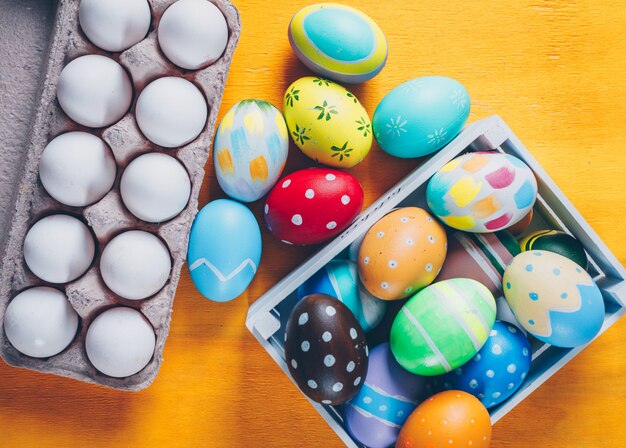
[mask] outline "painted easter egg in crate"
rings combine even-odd
[[[514,258],[504,275],[504,295],[520,324],[531,334],[543,342],[560,347],[573,347],[590,342],[599,332],[603,324],[605,308],[601,291],[588,273],[580,266],[564,256],[548,251],[531,250],[523,252]]]
[[[342,303],[330,296],[322,294],[312,294],[297,303],[291,313],[286,326],[285,355],[290,374],[303,393],[312,400],[324,404],[341,404],[352,398],[360,388],[367,372],[368,360],[368,350],[364,334],[352,312]]]
[[[427,187],[426,196],[430,210],[446,224],[451,227],[462,231],[481,233],[493,232],[505,229],[523,219],[534,205],[537,195],[537,183],[533,173],[527,165],[519,159],[511,155],[494,152],[477,152],[463,155],[454,159],[441,168],[430,180]]]

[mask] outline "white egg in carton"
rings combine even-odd
[[[149,386],[158,373],[171,318],[173,298],[186,255],[190,227],[197,212],[199,195],[226,78],[241,28],[238,11],[228,0],[82,0],[60,0],[48,57],[29,138],[22,155],[23,169],[15,206],[0,272],[0,355],[11,365],[78,379],[118,389],[137,391]],[[114,363],[109,362],[110,349],[133,341],[135,359],[123,359],[128,350]],[[108,8],[128,18],[115,25],[104,19]],[[197,37],[190,42],[181,30],[189,31]]]

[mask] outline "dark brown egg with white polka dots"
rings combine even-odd
[[[346,229],[360,212],[364,201],[364,194],[361,186],[356,178],[350,174],[342,171],[326,168],[311,168],[294,172],[279,181],[271,191],[267,199],[264,210],[267,227],[274,236],[287,244],[304,245],[316,244],[326,241]]]
[[[342,303],[330,296],[323,294],[312,294],[304,298],[296,304],[289,318],[286,328],[285,354],[288,367],[292,377],[304,394],[314,401],[324,404],[335,405],[343,403],[354,397],[361,387],[367,371],[368,361],[368,351],[364,333],[351,311]]]

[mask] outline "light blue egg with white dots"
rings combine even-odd
[[[475,396],[488,408],[496,406],[512,396],[522,384],[528,373],[531,362],[531,349],[529,341],[521,330],[515,326],[506,322],[496,321],[486,342],[479,352],[465,365],[447,374],[440,376],[438,382],[446,389],[463,390]]]

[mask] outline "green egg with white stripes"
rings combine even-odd
[[[457,278],[437,282],[423,289],[406,302],[396,317],[391,328],[390,340],[391,350],[399,364],[408,371],[418,375],[427,376],[439,375],[452,371],[469,361],[481,348],[487,340],[496,318],[496,306],[494,297],[487,287],[475,280],[463,278]]]

